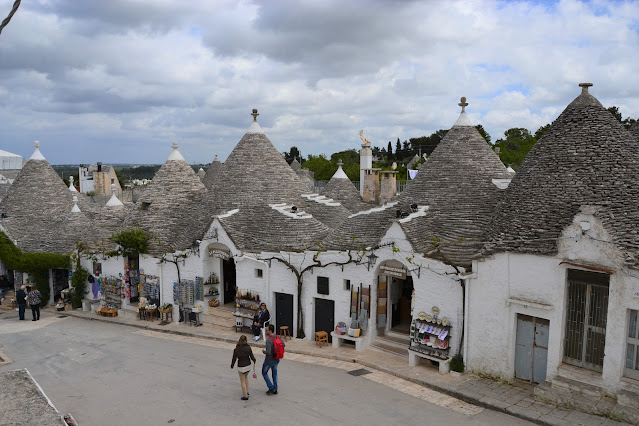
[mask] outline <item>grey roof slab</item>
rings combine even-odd
[[[639,193],[635,177],[639,175],[639,143],[588,91],[589,84],[580,84],[583,92],[566,107],[539,142],[532,148],[495,211],[491,241],[486,247],[486,252],[510,251],[548,255],[555,255],[558,249],[557,240],[564,228],[570,223],[582,205],[594,206],[611,236],[620,247],[636,252],[639,247],[639,236],[636,232],[639,221],[639,213],[636,203]]]
[[[216,180],[223,166],[223,165],[216,154],[214,159],[211,163],[207,169],[204,177],[202,181],[207,188],[210,188]]]

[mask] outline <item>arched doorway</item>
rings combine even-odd
[[[404,335],[409,335],[412,318],[412,302],[414,295],[414,287],[412,277],[405,266],[401,262],[394,260],[387,260],[380,264],[377,277],[378,285],[378,309],[377,322],[378,334],[385,334],[388,332],[398,333]]]
[[[205,281],[211,288],[205,291],[216,296],[220,301],[224,305],[235,302],[236,282],[236,270],[235,263],[230,250],[227,246],[221,243],[212,243],[207,246],[207,260],[205,263],[205,273],[209,275]]]

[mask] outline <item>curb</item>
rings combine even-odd
[[[312,353],[304,350],[294,349],[287,349],[287,352],[303,355],[354,363],[371,369],[389,374],[402,379],[425,387],[468,403],[525,420],[540,425],[555,425],[527,415],[523,413],[509,411],[507,407],[503,407],[486,402],[479,399],[426,381],[403,375],[394,370],[365,361],[344,356],[325,354],[327,355]],[[105,317],[89,317],[82,315],[78,315],[71,311],[67,311],[63,314],[70,317],[93,321],[104,322],[164,333],[212,340],[230,343],[236,343],[236,340],[212,335],[205,336],[193,333],[178,330],[150,328],[149,326],[121,322]],[[252,347],[263,347],[255,343],[249,342]]]

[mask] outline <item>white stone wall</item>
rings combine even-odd
[[[615,271],[610,276],[609,299],[603,371],[600,378],[594,377],[592,383],[614,392],[628,385],[620,380],[624,371],[628,314],[628,309],[639,309],[639,300],[632,297],[634,291],[639,290],[639,272],[622,268],[623,258],[598,219],[589,213],[580,213],[564,231],[558,243],[559,251],[557,256],[540,256],[524,254],[502,253],[475,264],[473,268],[476,272],[470,281],[468,293],[467,329],[468,339],[465,362],[471,370],[496,375],[508,380],[514,377],[516,322],[518,313],[544,318],[550,321],[547,373],[547,381],[556,376],[563,357],[563,341],[565,333],[565,312],[567,285],[567,269],[581,269],[561,262],[568,262],[584,265],[593,265]],[[588,222],[590,227],[586,232],[581,228],[580,222]]]

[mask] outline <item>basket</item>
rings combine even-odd
[[[210,307],[218,307],[220,303],[219,300],[215,299],[211,299],[213,300],[209,300],[209,302],[208,302]]]

